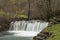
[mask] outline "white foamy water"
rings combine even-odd
[[[12,36],[16,36],[27,37],[34,37],[36,35],[38,35],[36,34],[40,32],[36,32],[28,31],[8,31],[11,33],[16,33]]]
[[[33,20],[29,21],[19,21],[11,22],[10,26],[9,31],[3,33],[3,34],[1,32],[0,34],[2,34],[3,35],[4,34],[4,36],[2,36],[1,35],[0,40],[33,40],[34,35],[35,36],[45,28],[48,26],[48,22],[44,22],[37,20]],[[6,34],[7,35],[5,35],[5,34]]]
[[[14,33],[14,36],[19,36],[28,37],[32,36],[31,37],[35,36],[45,28],[48,26],[48,22],[43,22],[35,20],[33,21],[34,20],[30,21],[19,21],[11,22],[9,31],[7,32]]]

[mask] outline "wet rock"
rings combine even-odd
[[[52,34],[48,32],[42,32],[38,34],[36,34],[38,35],[34,37],[33,40],[45,40]]]

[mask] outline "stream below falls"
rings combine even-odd
[[[0,40],[33,40],[34,35],[35,36],[45,28],[48,26],[48,22],[44,22],[37,20],[32,20],[30,21],[18,21],[12,22],[10,23],[10,27],[8,31],[4,32],[0,32]]]

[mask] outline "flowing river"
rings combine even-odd
[[[33,40],[34,35],[35,36],[45,28],[48,26],[48,22],[44,22],[37,20],[33,20],[29,21],[19,21],[11,22],[10,26],[9,31],[4,32],[0,33],[0,40]]]

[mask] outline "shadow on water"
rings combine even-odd
[[[0,32],[0,37],[8,35],[13,35],[15,33],[4,32]]]

